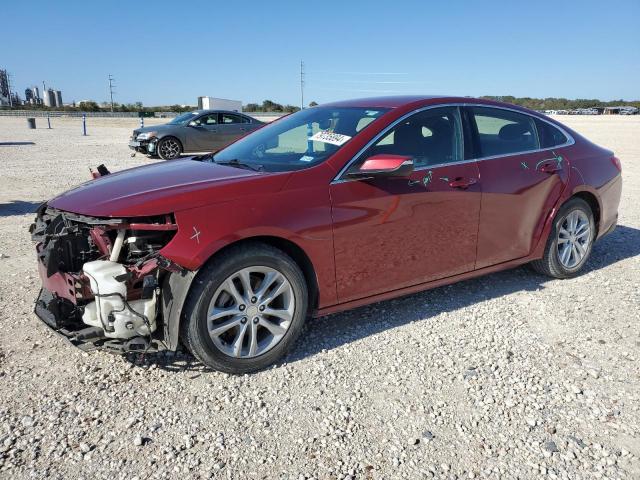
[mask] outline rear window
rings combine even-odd
[[[543,148],[549,148],[564,144],[568,141],[567,137],[557,128],[546,122],[538,119],[535,120],[542,149]]]
[[[481,157],[500,155],[515,154],[535,150],[540,148],[533,117],[508,110],[484,107],[472,107],[471,112],[477,128],[480,151]]]

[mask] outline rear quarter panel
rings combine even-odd
[[[600,217],[597,234],[602,235],[616,222],[617,218],[622,186],[622,181],[620,173],[611,160],[614,152],[594,144],[578,134],[572,132],[576,139],[576,143],[571,152],[571,174],[567,197],[583,192],[587,192],[593,195],[597,199]]]

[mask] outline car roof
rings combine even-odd
[[[362,107],[395,108],[421,101],[436,99],[449,98],[446,96],[437,96],[433,95],[427,96],[422,95],[422,96],[407,95],[405,96],[386,96],[362,98],[338,101],[322,105],[322,106],[343,107]]]
[[[525,112],[530,112],[528,109],[511,104],[485,99],[464,96],[430,95],[413,95],[409,96],[386,96],[356,99],[339,101],[321,105],[321,106],[340,107],[381,108],[387,108],[391,109],[409,106],[435,105],[449,103],[465,103],[482,104],[507,107],[524,111]]]

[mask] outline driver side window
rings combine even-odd
[[[463,160],[462,129],[460,115],[458,107],[441,107],[426,110],[417,113],[403,120],[395,126],[374,144],[365,151],[351,169],[357,169],[368,158],[375,155],[386,154],[409,156],[413,158],[415,168],[421,168]]]

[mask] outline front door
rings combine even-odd
[[[343,176],[330,185],[338,297],[341,303],[474,270],[481,193],[477,165],[472,161],[464,162],[460,115],[457,107],[443,107],[424,110],[402,121],[386,133],[357,159],[349,169],[356,169],[368,157],[382,153],[413,156],[416,171],[408,178],[389,177],[364,180],[350,180]]]
[[[221,146],[219,127],[219,113],[209,113],[201,116],[190,123],[188,127],[189,131],[187,135],[187,150],[193,152],[207,152],[219,149]]]
[[[552,148],[544,149],[546,141],[561,144],[566,140],[561,132],[550,132],[561,135],[555,138],[544,130],[556,128],[525,114],[508,110],[485,107],[469,107],[467,113],[476,138],[477,157],[483,157],[478,162],[482,186],[482,199],[476,268],[481,268],[519,258],[529,255],[541,233],[545,219],[559,198],[568,179],[569,166],[563,152]]]

